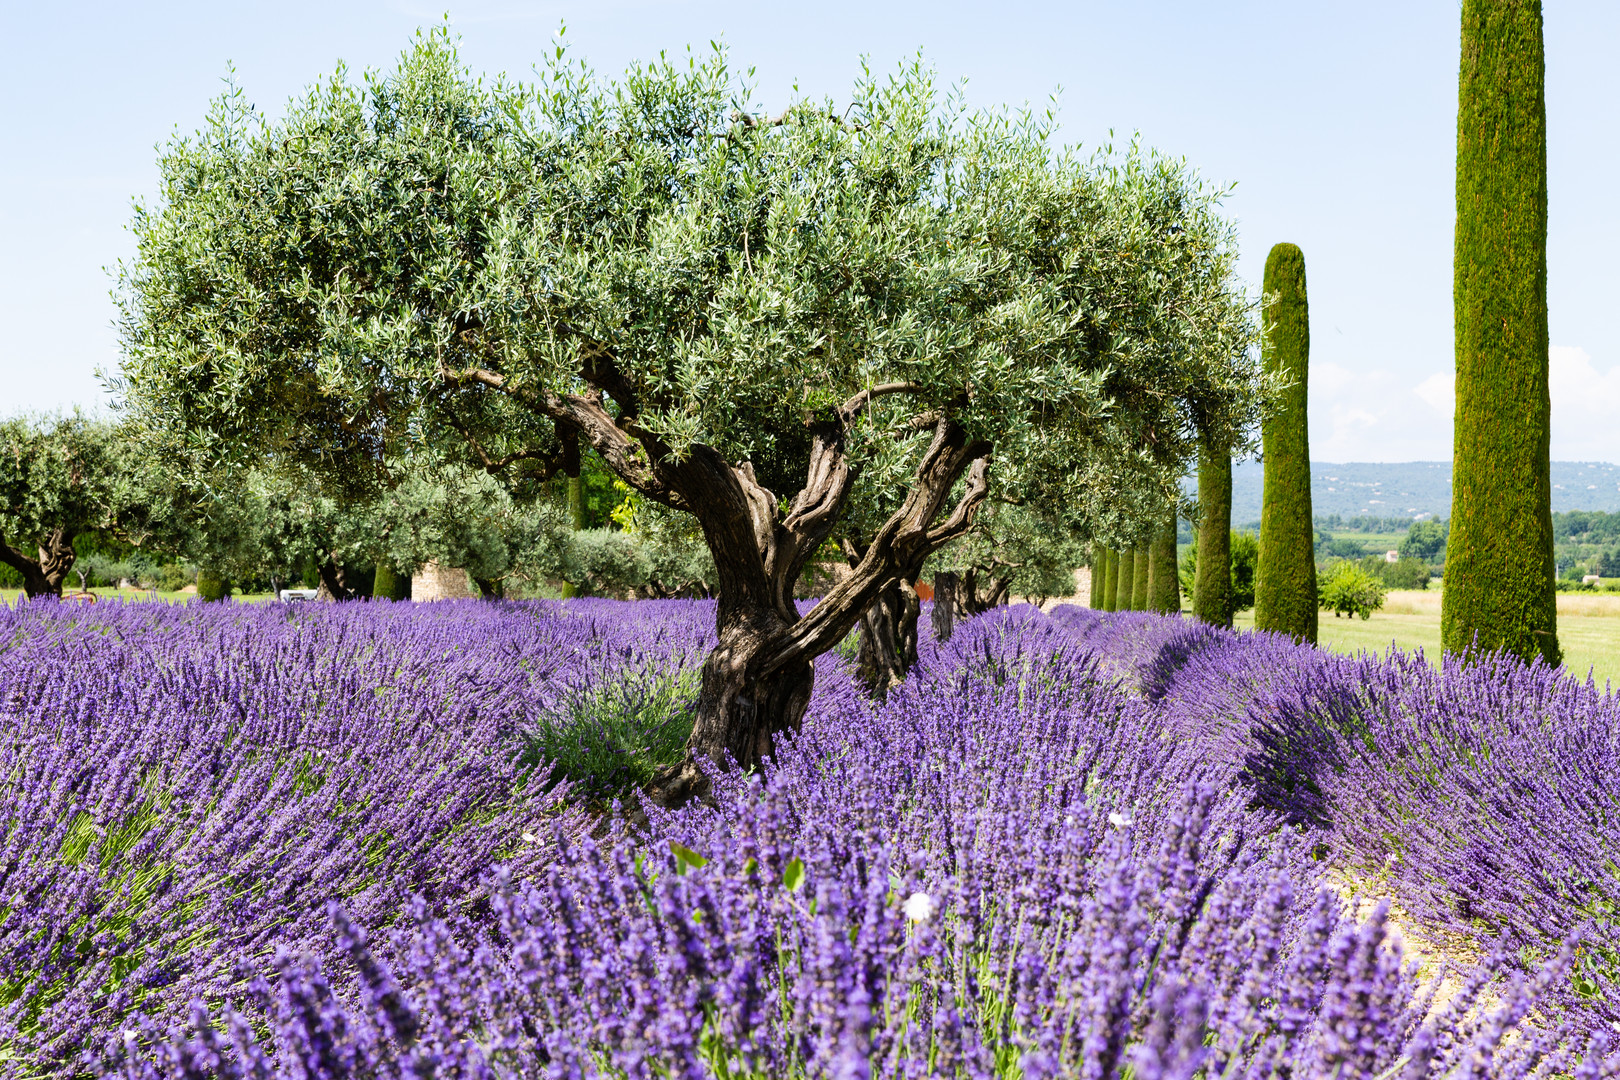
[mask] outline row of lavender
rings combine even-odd
[[[247,987],[281,949],[327,964],[338,956],[327,903],[338,899],[357,926],[375,930],[394,924],[415,899],[446,913],[488,905],[486,884],[497,865],[531,878],[554,859],[553,836],[582,832],[585,820],[561,789],[524,764],[517,748],[527,718],[562,712],[619,672],[655,660],[676,669],[698,664],[709,636],[705,615],[683,604],[582,605],[566,614],[540,607],[440,605],[427,617],[405,606],[100,605],[92,610],[35,602],[0,611],[0,814],[0,1048],[4,1066],[24,1075],[52,1072],[133,1015],[181,1016],[195,999],[220,1001]]]
[[[1561,1006],[1620,1029],[1620,696],[1555,670],[1506,659],[1464,666],[1449,657],[1439,671],[1419,655],[1342,657],[1268,635],[1235,635],[1179,620],[1137,615],[1104,618],[1072,607],[1054,615],[1085,651],[1153,703],[1167,735],[1191,743],[1253,792],[1255,800],[1308,829],[1327,861],[1367,887],[1386,893],[1433,939],[1471,952],[1504,946],[1525,966],[1533,966],[1578,934],[1575,970],[1557,988]]]
[[[1380,872],[1411,910],[1428,916],[1379,847],[1342,820],[1349,755],[1333,702],[1307,656],[1261,639],[1238,639],[1147,617],[997,615],[969,625],[881,707],[861,699],[834,658],[823,661],[811,717],[766,776],[722,781],[717,806],[654,817],[651,837],[586,836],[587,819],[515,751],[525,726],[654,658],[689,669],[709,637],[710,605],[576,603],[405,608],[21,610],[0,616],[0,712],[8,730],[5,916],[0,925],[1,1046],[18,1075],[58,1071],[68,1061],[121,1075],[1108,1076],[1257,1076],[1620,1075],[1620,1060],[1587,1039],[1603,1009],[1568,993],[1571,966],[1590,967],[1591,953],[1556,955],[1528,982],[1486,963],[1438,1010],[1384,939],[1381,913],[1358,927],[1321,883],[1325,863]],[[1422,673],[1374,664],[1332,671],[1364,680],[1368,702]],[[1556,944],[1568,920],[1538,923],[1536,941]],[[1402,841],[1407,865],[1443,847]]]

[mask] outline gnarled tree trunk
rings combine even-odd
[[[953,571],[940,571],[934,577],[934,600],[931,615],[931,623],[936,641],[941,643],[948,642],[953,635],[959,602],[959,576]]]
[[[994,607],[1003,606],[1007,604],[1013,577],[1011,573],[997,574],[987,567],[971,567],[963,578],[958,594],[959,617],[971,617],[983,613]]]
[[[858,676],[872,694],[881,700],[892,687],[903,680],[918,660],[918,622],[920,615],[920,601],[911,581],[901,578],[884,587],[860,618],[860,635],[856,666]]]
[[[46,536],[44,543],[37,547],[38,559],[29,557],[0,538],[0,560],[16,569],[23,579],[25,593],[31,599],[47,595],[60,597],[64,582],[76,559],[76,551],[70,537],[60,525]]]
[[[323,599],[340,600],[354,600],[359,594],[355,584],[351,582],[345,568],[329,554],[317,567],[317,572],[324,594]]]
[[[650,789],[653,798],[670,806],[707,793],[709,770],[732,765],[751,769],[773,754],[779,735],[797,728],[807,707],[814,676],[814,658],[834,646],[888,592],[883,608],[903,621],[909,608],[913,628],[918,605],[908,584],[929,554],[967,529],[987,492],[988,444],[969,440],[961,426],[941,418],[904,504],[878,528],[845,577],[805,616],[798,615],[791,592],[806,563],[836,526],[854,479],[844,455],[844,430],[869,397],[864,395],[841,408],[836,419],[814,423],[807,481],[783,517],[775,495],[758,483],[749,463],[733,466],[708,446],[691,446],[683,457],[654,455],[656,473],[700,520],[719,575],[717,622],[719,643],[703,664],[701,690],[685,762],[660,774]],[[942,522],[935,524],[956,481],[966,478],[965,492]]]

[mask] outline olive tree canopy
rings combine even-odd
[[[62,416],[19,416],[0,422],[0,560],[19,572],[28,597],[58,596],[76,558],[75,539],[84,533],[109,530],[114,526],[125,490],[124,460],[110,424],[77,414]]]
[[[695,759],[755,764],[805,709],[817,656],[837,643],[880,590],[971,526],[977,507],[1000,487],[1084,518],[1105,508],[1124,485],[1172,495],[1198,435],[1237,441],[1256,419],[1261,396],[1249,306],[1232,280],[1233,239],[1210,191],[1182,163],[1139,151],[1092,159],[1055,145],[1051,115],[966,112],[920,64],[858,81],[849,102],[796,101],[762,112],[722,52],[635,67],[617,80],[601,80],[558,49],[531,85],[471,79],[443,33],[421,35],[392,74],[321,81],[274,123],[258,117],[234,89],[217,102],[204,129],[162,151],[162,196],[135,216],[139,256],[123,275],[126,400],[155,438],[180,440],[202,454],[268,453],[310,464],[355,487],[381,482],[389,464],[425,445],[504,475],[564,470],[582,438],[640,495],[697,517],[717,567],[719,645],[706,663],[692,746]],[[852,573],[801,618],[790,593],[803,565],[858,507],[884,506]]]

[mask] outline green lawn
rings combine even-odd
[[[1319,645],[1348,655],[1366,651],[1383,653],[1393,644],[1407,651],[1422,647],[1427,657],[1436,662],[1440,655],[1440,589],[1390,592],[1384,608],[1367,619],[1334,617],[1330,612],[1322,612],[1319,621]],[[1620,596],[1560,593],[1558,633],[1568,671],[1582,678],[1590,671],[1600,685],[1609,680],[1620,688]],[[1239,613],[1234,624],[1240,629],[1253,629],[1253,611]]]

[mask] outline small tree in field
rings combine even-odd
[[[58,596],[76,559],[75,538],[86,532],[109,529],[115,522],[122,491],[121,455],[111,426],[75,415],[62,417],[17,417],[0,423],[0,561],[18,571],[28,597]]]
[[[702,788],[704,764],[757,764],[806,709],[816,656],[836,645],[878,597],[971,527],[982,503],[1000,492],[1090,515],[1123,488],[1173,490],[1200,418],[1222,416],[1220,439],[1254,422],[1261,395],[1249,308],[1232,282],[1230,229],[1182,165],[1145,154],[1088,162],[1053,146],[1050,118],[967,114],[938,96],[921,66],[857,84],[853,104],[797,101],[773,116],[759,115],[722,57],[634,68],[616,84],[599,81],[558,52],[532,88],[469,79],[443,37],[428,35],[390,76],[319,84],[274,125],[259,121],[233,92],[216,106],[207,129],[164,150],[162,200],[136,215],[139,260],[124,275],[127,397],[157,440],[185,437],[222,455],[271,452],[358,488],[423,443],[497,473],[558,461],[583,440],[637,493],[697,518],[717,569],[718,644],[705,662],[688,762],[659,789],[672,802]],[[824,541],[843,538],[857,551],[852,571],[801,617],[792,586]]]

